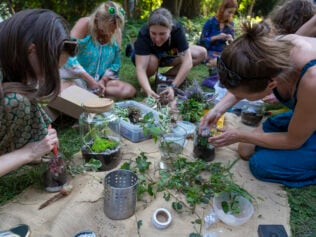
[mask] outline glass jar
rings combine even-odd
[[[199,131],[199,123],[196,127],[194,137],[194,147],[193,149],[194,157],[199,158],[203,160],[208,162],[214,160],[215,156],[215,149],[213,145],[208,142],[208,138],[212,135],[211,134],[210,128],[204,128],[200,134]]]
[[[88,109],[80,115],[79,121],[81,141],[81,149],[82,155],[85,161],[88,162],[92,159],[95,159],[100,161],[102,165],[98,170],[105,171],[110,170],[116,167],[120,163],[121,159],[121,150],[120,127],[120,122],[118,117],[112,113],[112,110],[108,110],[105,112],[96,111],[92,109]]]
[[[241,116],[241,121],[245,124],[251,126],[258,126],[262,119],[264,115],[264,105],[263,101],[249,101],[247,104],[242,107]]]

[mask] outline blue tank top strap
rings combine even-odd
[[[302,70],[300,75],[300,79],[301,79],[307,70],[311,67],[315,65],[316,65],[316,59],[314,59],[310,61],[306,64],[305,65]]]
[[[301,71],[300,76],[296,84],[295,92],[294,93],[294,98],[296,102],[297,94],[297,90],[299,86],[299,84],[301,80],[301,79],[309,68],[316,65],[316,59],[314,59],[305,64],[302,70]]]
[[[283,100],[279,94],[276,88],[273,89],[273,92],[277,99],[284,105],[291,109],[294,109],[297,102],[297,92],[301,79],[309,68],[315,65],[316,65],[316,59],[314,59],[305,64],[301,71],[298,81],[297,81],[294,94],[292,98],[286,101]]]

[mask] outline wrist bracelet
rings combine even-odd
[[[175,84],[171,83],[170,86],[171,87],[174,89],[177,89],[177,86]]]

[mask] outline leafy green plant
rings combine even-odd
[[[137,194],[138,200],[141,200],[147,196],[154,197],[160,192],[164,192],[163,196],[166,201],[175,200],[170,204],[175,211],[180,212],[188,211],[199,218],[192,223],[202,225],[201,218],[195,210],[197,205],[204,204],[210,204],[210,200],[216,193],[227,192],[237,194],[245,197],[251,200],[253,197],[244,189],[235,183],[232,178],[233,175],[230,171],[231,169],[238,160],[237,158],[233,163],[224,166],[218,162],[208,163],[202,160],[189,161],[184,157],[178,157],[173,164],[174,170],[159,170],[159,179],[152,176],[153,172],[150,168],[151,163],[142,151],[135,161],[125,162],[121,167],[121,169],[127,169],[132,171],[138,175],[139,182],[137,189]],[[174,193],[185,195],[185,202],[179,199]],[[230,208],[234,208],[234,206],[230,206]]]
[[[229,193],[229,200],[227,201],[222,201],[221,205],[224,212],[225,213],[239,214],[241,211],[239,205],[238,206],[239,202],[237,198],[238,196],[238,195],[234,193]]]
[[[200,121],[200,119],[203,115],[204,108],[205,108],[204,104],[201,103],[192,98],[179,103],[178,108],[179,106],[180,113],[182,116],[183,120],[188,121],[194,123]]]

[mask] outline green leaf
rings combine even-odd
[[[141,227],[143,223],[142,224],[142,220],[138,220],[137,223],[137,228],[139,231]]]
[[[90,162],[85,163],[84,166],[86,170],[89,170],[96,171],[102,166],[102,162],[99,160],[97,160],[92,158],[88,161]]]
[[[123,165],[121,165],[120,169],[126,170],[130,170],[131,166],[131,163],[129,162],[124,162]]]
[[[221,205],[224,212],[224,213],[228,213],[230,209],[229,206],[228,202],[226,201],[222,201]]]
[[[202,237],[200,234],[196,233],[190,233],[189,237]]]
[[[180,211],[183,207],[183,205],[179,202],[172,202],[172,208],[176,211]]]
[[[163,198],[167,201],[169,201],[171,196],[170,193],[164,193]]]

